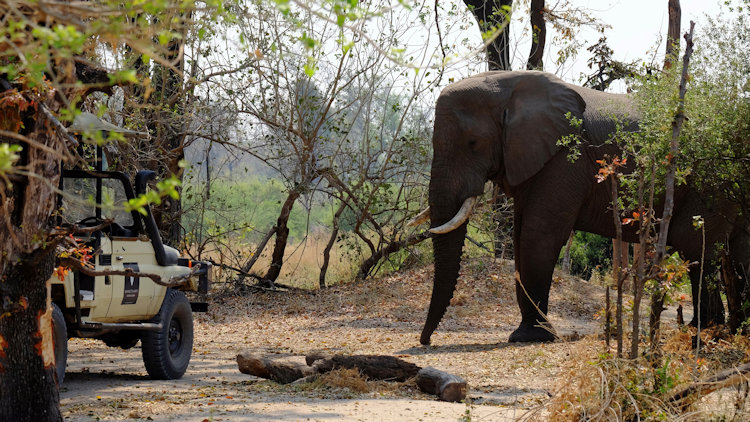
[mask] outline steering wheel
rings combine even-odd
[[[114,221],[110,221],[108,225],[101,230],[110,236],[121,236],[127,232],[121,225]],[[103,223],[107,220],[94,216],[90,216],[83,219],[78,222],[77,225],[85,227],[94,227]]]
[[[101,224],[104,220],[99,217],[95,216],[91,216],[83,219],[77,222],[76,224],[80,226],[91,227]]]

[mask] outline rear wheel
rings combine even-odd
[[[68,353],[67,340],[68,340],[66,323],[62,312],[58,306],[53,303],[52,318],[54,348],[58,385],[62,385],[65,374]]]
[[[142,338],[142,356],[147,371],[152,379],[179,379],[184,375],[191,357],[193,341],[193,326],[191,305],[183,293],[169,288],[167,292],[159,314],[156,319],[162,323],[162,327],[157,331],[145,331]]]

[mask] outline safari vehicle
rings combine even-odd
[[[146,192],[147,184],[156,174],[151,171],[139,171],[135,178],[135,191],[125,173],[101,170],[101,163],[96,170],[66,170],[62,173],[58,224],[75,228],[74,236],[91,249],[93,271],[71,271],[64,275],[56,274],[50,280],[53,309],[52,315],[58,380],[62,384],[67,358],[67,339],[73,337],[97,338],[112,347],[132,348],[140,341],[142,345],[142,356],[148,374],[154,379],[180,379],[185,372],[191,356],[193,340],[192,311],[207,311],[206,297],[210,280],[210,264],[182,258],[177,250],[163,244],[157,226],[149,208],[145,206],[145,216],[137,211],[126,211],[121,204]],[[163,283],[176,285],[170,288],[159,284],[144,274],[157,275]],[[101,148],[97,148],[98,163],[102,162]],[[189,301],[185,292],[191,295],[193,302]]]
[[[142,356],[148,374],[155,379],[179,379],[185,372],[191,356],[193,339],[192,311],[206,311],[206,302],[189,302],[183,290],[205,296],[208,291],[210,264],[181,258],[177,250],[163,244],[152,214],[147,209],[145,217],[136,211],[128,212],[119,206],[105,204],[104,197],[111,204],[120,204],[145,191],[147,181],[155,175],[150,170],[137,173],[134,192],[125,174],[118,172],[69,170],[62,173],[61,220],[71,222],[82,232],[73,234],[93,250],[93,273],[122,273],[131,268],[133,275],[88,275],[78,271],[71,271],[60,279],[56,274],[50,279],[56,356],[59,381],[63,380],[67,355],[67,339],[71,337],[98,338],[111,347],[132,348],[140,340],[142,344]],[[176,287],[165,287],[140,274],[156,274],[165,282],[184,278],[184,283]],[[103,227],[92,232],[85,229]]]

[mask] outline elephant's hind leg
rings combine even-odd
[[[725,323],[725,318],[724,307],[720,293],[719,282],[715,277],[716,269],[713,265],[707,265],[704,271],[703,282],[699,292],[699,284],[701,280],[700,271],[700,267],[696,265],[690,269],[691,286],[693,301],[693,316],[690,325],[695,326],[707,327],[713,325]]]

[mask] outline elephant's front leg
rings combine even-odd
[[[561,249],[568,237],[573,226],[573,221],[563,222],[555,220],[553,225],[545,219],[540,220],[533,213],[516,219],[514,240],[517,244],[516,251],[516,270],[515,275],[516,295],[522,318],[520,325],[509,337],[509,342],[546,342],[555,340],[555,333],[547,319],[549,293],[554,269]]]
[[[510,335],[509,342],[537,342],[554,340],[555,335],[547,319],[549,293],[554,269],[561,249],[569,237],[583,206],[595,206],[592,204],[584,205],[594,179],[589,177],[589,170],[581,163],[571,168],[563,153],[550,162],[546,168],[529,184],[527,190],[518,199],[516,203],[514,227],[514,243],[516,270],[516,295],[522,318],[520,326]],[[606,212],[606,205],[601,207],[602,212]]]

